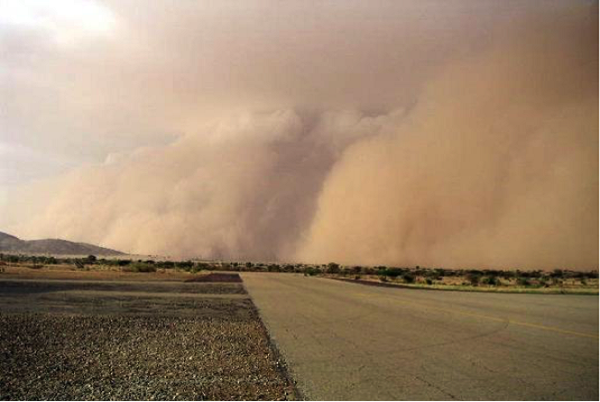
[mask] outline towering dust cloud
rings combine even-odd
[[[598,265],[598,20],[596,3],[509,3],[499,11],[499,2],[465,2],[452,3],[462,15],[440,30],[434,29],[444,17],[444,2],[420,6],[409,1],[383,5],[361,23],[362,6],[352,5],[326,18],[304,15],[312,24],[298,44],[284,27],[273,28],[273,43],[262,37],[254,38],[257,52],[246,62],[222,49],[227,46],[240,50],[239,38],[213,36],[219,47],[204,54],[216,60],[233,57],[246,68],[230,76],[240,91],[220,90],[216,82],[226,79],[216,66],[197,61],[211,83],[201,90],[210,94],[205,107],[187,91],[170,93],[164,80],[148,90],[166,91],[165,112],[147,118],[163,127],[171,120],[181,135],[174,141],[111,154],[104,162],[84,166],[39,184],[27,183],[9,191],[0,221],[6,230],[25,237],[51,236],[86,241],[135,253],[227,259],[248,259],[458,267],[547,268],[597,269]],[[383,19],[399,3],[401,13],[417,18],[419,6],[433,13],[430,27],[415,25],[409,17]],[[152,64],[156,79],[175,81],[186,74],[173,76]],[[265,7],[257,22],[274,14],[299,12]],[[193,24],[183,12],[180,31],[186,32]],[[168,67],[189,73],[196,60],[186,60],[184,67]],[[212,10],[215,19],[233,10]],[[349,33],[354,43],[347,43],[340,33]],[[328,51],[339,56],[329,64]],[[460,28],[470,17],[477,21]]]

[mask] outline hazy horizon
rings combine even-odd
[[[272,260],[346,264],[499,268],[598,269],[598,3],[593,1],[318,1],[170,2],[57,0],[52,2],[25,0],[0,2],[0,230],[27,239],[50,237],[96,244],[134,254],[241,260]]]

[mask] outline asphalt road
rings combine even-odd
[[[473,293],[381,288],[290,274],[244,273],[244,282],[275,342],[286,359],[292,373],[306,399],[343,400],[429,400],[434,399],[511,400],[599,400],[599,343],[598,334],[599,300],[597,296]]]

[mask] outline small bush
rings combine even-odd
[[[425,281],[427,285],[432,285],[433,283],[432,279],[428,278],[427,277]]]
[[[517,279],[517,285],[520,286],[527,287],[531,285],[530,281],[526,278],[524,277],[520,277],[518,278]]]
[[[311,276],[317,275],[321,272],[319,270],[313,267],[309,267],[305,270],[305,274]]]
[[[406,283],[414,283],[415,279],[414,275],[409,272],[407,272],[402,275],[402,280]]]
[[[479,284],[481,277],[480,273],[472,272],[471,272],[467,274],[466,278],[468,282],[469,282],[471,286],[476,286]]]
[[[385,270],[385,275],[386,275],[392,278],[396,278],[401,275],[403,274],[403,270],[399,268],[389,268]]]
[[[498,286],[500,283],[497,277],[495,276],[490,275],[483,278],[482,283],[486,285],[494,286]]]
[[[187,271],[191,270],[191,269],[194,265],[195,264],[191,261],[179,261],[176,264],[175,263],[176,267]]]
[[[340,268],[339,264],[332,262],[330,262],[327,266],[326,272],[330,274],[335,274],[340,272]]]
[[[149,273],[152,272],[156,272],[156,266],[153,264],[149,264],[142,262],[137,262],[130,264],[124,268],[123,269],[124,272]]]

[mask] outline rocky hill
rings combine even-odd
[[[120,255],[125,255],[122,252],[85,243],[73,242],[59,239],[23,240],[6,233],[0,232],[0,252],[30,254],[67,255],[99,255],[103,256]]]

